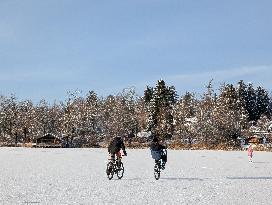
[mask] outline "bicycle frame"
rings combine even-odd
[[[159,160],[155,160],[154,171],[154,176],[157,181],[160,177],[161,170],[164,169],[164,165],[166,165],[162,163],[164,163],[161,157]],[[167,150],[165,149],[163,150],[162,151],[162,157],[163,155],[166,156],[166,160],[167,158]]]
[[[123,177],[124,170],[124,167],[122,162],[121,159],[116,160],[114,159],[110,159],[108,163],[107,162],[107,167],[106,171],[108,179],[111,180],[113,178],[114,174],[116,174],[119,180],[120,179]],[[119,160],[120,160],[120,164],[118,167],[117,162]]]

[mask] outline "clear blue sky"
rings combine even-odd
[[[256,86],[260,85],[271,91],[272,85],[272,23],[272,0],[203,0],[199,1],[185,0],[53,0],[0,0],[0,94],[7,96],[13,93],[20,99],[30,99],[36,102],[43,98],[50,102],[64,100],[67,95],[67,91],[80,90],[84,96],[89,90],[93,90],[100,96],[105,96],[109,94],[116,94],[126,87],[135,86],[138,93],[142,95],[146,85],[155,86],[157,79],[164,79],[169,86],[174,85],[180,96],[186,91],[202,93],[206,84],[212,78],[216,89],[223,82],[236,84],[241,78],[246,82],[251,82]]]

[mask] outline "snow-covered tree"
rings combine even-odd
[[[148,113],[146,109],[145,108],[145,104],[144,97],[139,97],[136,102],[135,107],[135,116],[137,119],[136,118],[137,124],[137,129],[138,127],[137,133],[141,131],[147,130]]]
[[[32,102],[33,101],[27,100],[23,101],[18,103],[19,114],[18,112],[18,122],[20,135],[22,138],[23,143],[30,142],[33,140],[33,136],[32,133],[35,128],[36,121],[35,120],[35,108]]]
[[[268,115],[262,115],[258,120],[255,127],[256,129],[254,130],[258,131],[262,131],[265,132],[270,131],[269,128],[269,127],[272,123],[267,116]]]
[[[259,129],[271,129],[272,103],[271,96],[269,97],[267,90],[261,87],[254,89],[253,84],[246,85],[242,80],[238,82],[237,88],[230,84],[222,84],[218,94],[213,91],[212,81],[210,81],[206,91],[199,100],[192,93],[186,92],[177,102],[177,94],[174,86],[168,87],[163,80],[159,80],[155,87],[147,87],[142,97],[137,95],[134,88],[128,88],[116,95],[110,95],[105,98],[98,98],[95,92],[91,91],[84,97],[77,91],[69,93],[68,98],[65,102],[55,103],[51,105],[43,99],[35,106],[30,100],[18,101],[15,96],[8,97],[0,96],[0,143],[16,144],[18,142],[35,142],[35,139],[49,132],[59,136],[66,136],[68,142],[73,142],[78,146],[93,146],[96,142],[106,141],[110,138],[117,135],[125,135],[136,136],[138,132],[145,131],[159,135],[163,139],[174,136],[177,140],[190,142],[196,141],[205,145],[216,145],[219,143],[235,143],[237,138],[243,133],[250,132],[249,124],[255,125]]]
[[[104,124],[103,125],[103,131],[108,138],[119,135],[126,136],[130,134],[136,134],[138,130],[138,120],[136,114],[136,105],[138,98],[134,88],[125,88],[122,92],[115,96],[111,95],[106,98],[103,102],[103,116],[102,116]]]
[[[78,91],[73,91],[75,92],[69,92],[68,95],[68,99],[61,105],[62,109],[61,124],[61,132],[67,139],[69,141],[73,144],[74,143],[73,141],[75,137],[78,137],[79,139],[76,143],[80,143],[76,145],[76,146],[80,146],[81,141],[83,141],[83,139],[82,138],[78,136],[78,131],[80,127],[82,114],[82,108],[84,103],[82,98],[78,95]]]
[[[138,126],[138,121],[136,115],[136,103],[137,103],[139,98],[137,95],[134,87],[130,87],[132,88],[128,88],[124,89],[120,95],[122,100],[122,112],[121,114],[123,118],[123,125],[124,131],[126,135],[131,134],[136,135],[139,129]]]
[[[13,94],[12,96],[11,96],[7,98],[2,98],[1,101],[1,123],[2,127],[1,129],[4,136],[3,137],[3,141],[4,141],[11,144],[17,144],[19,135],[19,124],[18,117],[19,113],[17,99]]]
[[[88,136],[88,140],[89,144],[93,145],[97,143],[99,140],[101,136],[101,129],[102,125],[101,118],[101,113],[100,108],[101,110],[101,104],[100,100],[97,95],[94,91],[89,91],[89,92],[85,100],[84,105],[82,116],[82,127],[85,131]]]
[[[35,127],[33,131],[33,133],[36,138],[39,137],[43,136],[44,134],[49,132],[48,127],[49,115],[48,117],[49,110],[49,106],[47,102],[43,99],[42,98],[36,107],[35,116],[35,123],[36,121]]]
[[[195,123],[197,123],[196,114],[197,105],[197,101],[193,93],[186,92],[186,94],[180,98],[180,99],[176,104],[174,110],[174,118],[175,134],[175,138],[178,140],[186,141],[191,145],[197,134],[196,131],[198,131],[194,128],[196,128]]]
[[[270,93],[269,101],[268,112],[269,114],[268,115],[269,119],[272,119],[272,96]]]
[[[221,92],[218,99],[216,104],[216,108],[214,114],[215,120],[216,134],[218,142],[237,144],[237,138],[241,136],[242,129],[246,127],[247,116],[245,110],[241,105],[241,99],[238,97],[241,97],[232,84],[228,84],[221,87]],[[238,88],[239,91],[239,85]]]
[[[210,80],[207,86],[207,90],[204,94],[197,107],[196,114],[197,119],[198,123],[194,125],[197,126],[193,129],[197,130],[197,139],[199,143],[203,143],[206,147],[207,146],[213,142],[216,137],[215,134],[215,130],[214,123],[215,125],[214,118],[214,112],[216,100],[216,96],[214,92],[212,84],[212,80]]]

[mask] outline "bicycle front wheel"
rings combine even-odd
[[[117,168],[117,172],[116,172],[118,179],[121,179],[123,177],[124,171],[124,167],[122,162],[120,162],[120,166],[118,167]]]
[[[113,178],[114,172],[114,164],[112,162],[108,162],[106,171],[108,179],[111,180]]]
[[[154,176],[157,181],[160,177],[160,168],[158,164],[156,163],[154,167]]]

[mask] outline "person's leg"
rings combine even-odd
[[[109,157],[108,160],[113,162],[115,158],[115,155],[111,153],[109,153]],[[108,169],[106,171],[108,176],[112,170],[112,166],[110,166],[106,168]]]
[[[250,155],[248,155],[249,162],[252,162],[252,156]]]
[[[155,165],[156,163],[159,167],[160,168],[161,168],[161,164],[160,159],[159,160],[155,160]]]
[[[165,163],[167,162],[167,156],[166,155],[162,155],[161,158],[164,164]]]
[[[111,153],[111,160],[114,161],[115,159],[115,154],[113,153]]]
[[[162,164],[161,162],[161,167],[164,171],[166,162],[165,159],[165,155],[163,155],[161,156],[161,160]]]
[[[121,157],[122,159],[121,155],[120,151],[116,153],[117,159],[117,166],[120,167],[121,165]]]

